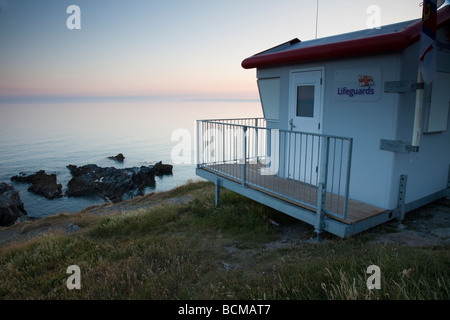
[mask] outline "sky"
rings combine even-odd
[[[66,97],[133,96],[182,96],[196,98],[257,99],[256,71],[241,68],[241,63],[245,58],[294,38],[304,41],[315,38],[317,0],[122,0],[0,0],[0,101],[6,97],[44,97],[61,96]],[[320,0],[318,4],[317,37],[322,37],[369,28],[375,11],[367,12],[370,6],[378,7],[381,25],[421,18],[420,0]],[[66,12],[69,5],[77,5],[80,9],[80,29],[68,29],[67,20],[73,21],[73,12]]]

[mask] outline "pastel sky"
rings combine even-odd
[[[214,97],[248,99],[257,98],[255,70],[246,70],[241,67],[242,60],[254,54],[294,38],[304,41],[315,38],[316,14],[316,1],[311,0],[82,0],[0,0],[0,97],[13,96],[122,96],[182,95],[203,98]],[[319,0],[318,38],[368,28],[367,22],[371,15],[366,10],[372,5],[376,5],[380,10],[381,25],[419,18],[421,14],[420,0]],[[70,15],[65,12],[69,5],[78,5],[81,11],[81,30],[69,30],[65,24]]]

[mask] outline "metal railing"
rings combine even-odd
[[[244,185],[253,187],[315,211],[319,209],[329,214],[345,220],[347,216],[352,150],[352,138],[277,129],[267,129],[265,120],[261,118],[234,119],[197,120],[197,159],[198,167],[212,172],[235,181]]]

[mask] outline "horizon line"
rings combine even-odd
[[[201,94],[168,94],[146,95],[55,95],[49,94],[51,95],[0,95],[0,104],[11,103],[36,103],[47,102],[51,103],[62,102],[73,102],[115,100],[140,100],[163,99],[177,99],[182,102],[246,102],[259,102],[259,99],[224,98],[187,98],[190,96],[201,96]]]
[[[188,102],[260,102],[260,100],[258,99],[239,99],[221,98],[201,98],[197,99],[185,99],[181,101]]]

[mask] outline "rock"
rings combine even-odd
[[[73,223],[69,223],[68,228],[67,226],[66,232],[69,233],[75,232],[80,230],[80,228],[77,224]]]
[[[164,175],[168,175],[172,174],[173,165],[164,164],[163,165],[161,161],[154,165],[155,175],[159,176]]]
[[[24,205],[20,198],[19,192],[13,187],[3,182],[0,185],[0,226],[8,226],[12,225],[20,218],[27,215]]]
[[[98,166],[94,165],[89,165],[78,167],[70,164],[67,168],[68,168],[73,178],[68,182],[68,189],[66,192],[66,196],[84,196],[97,195],[99,189],[98,184],[101,182],[99,176],[96,172],[101,170]]]
[[[140,188],[143,188],[147,186],[154,185],[155,180],[154,177],[156,174],[155,170],[153,166],[141,166],[139,170],[133,175],[132,179],[135,184]]]
[[[90,164],[78,167],[74,165],[69,165],[68,168],[73,178],[69,181],[66,195],[71,196],[99,196],[114,203],[119,202],[123,200],[130,199],[138,195],[142,195],[145,187],[154,185],[156,172],[158,172],[158,175],[167,174],[169,167],[171,172],[171,166],[159,163],[158,171],[154,166],[147,166],[118,169],[113,167],[100,167],[94,164]]]
[[[119,162],[124,162],[125,157],[124,156],[122,153],[120,153],[115,156],[110,156],[107,158],[118,161]]]
[[[47,199],[51,199],[58,198],[62,196],[62,185],[57,183],[57,178],[55,174],[46,174],[44,170],[40,170],[37,173],[28,175],[21,173],[20,175],[12,177],[11,180],[12,181],[27,183],[31,183],[31,185],[28,189],[29,191],[42,196],[46,197]]]
[[[133,187],[130,179],[132,174],[126,169],[117,169],[112,167],[102,168],[94,164],[90,164],[80,167],[69,165],[68,167],[73,177],[68,184],[68,190],[66,191],[66,195],[71,196],[99,196],[103,198],[108,198],[113,202],[118,202],[126,191]]]

